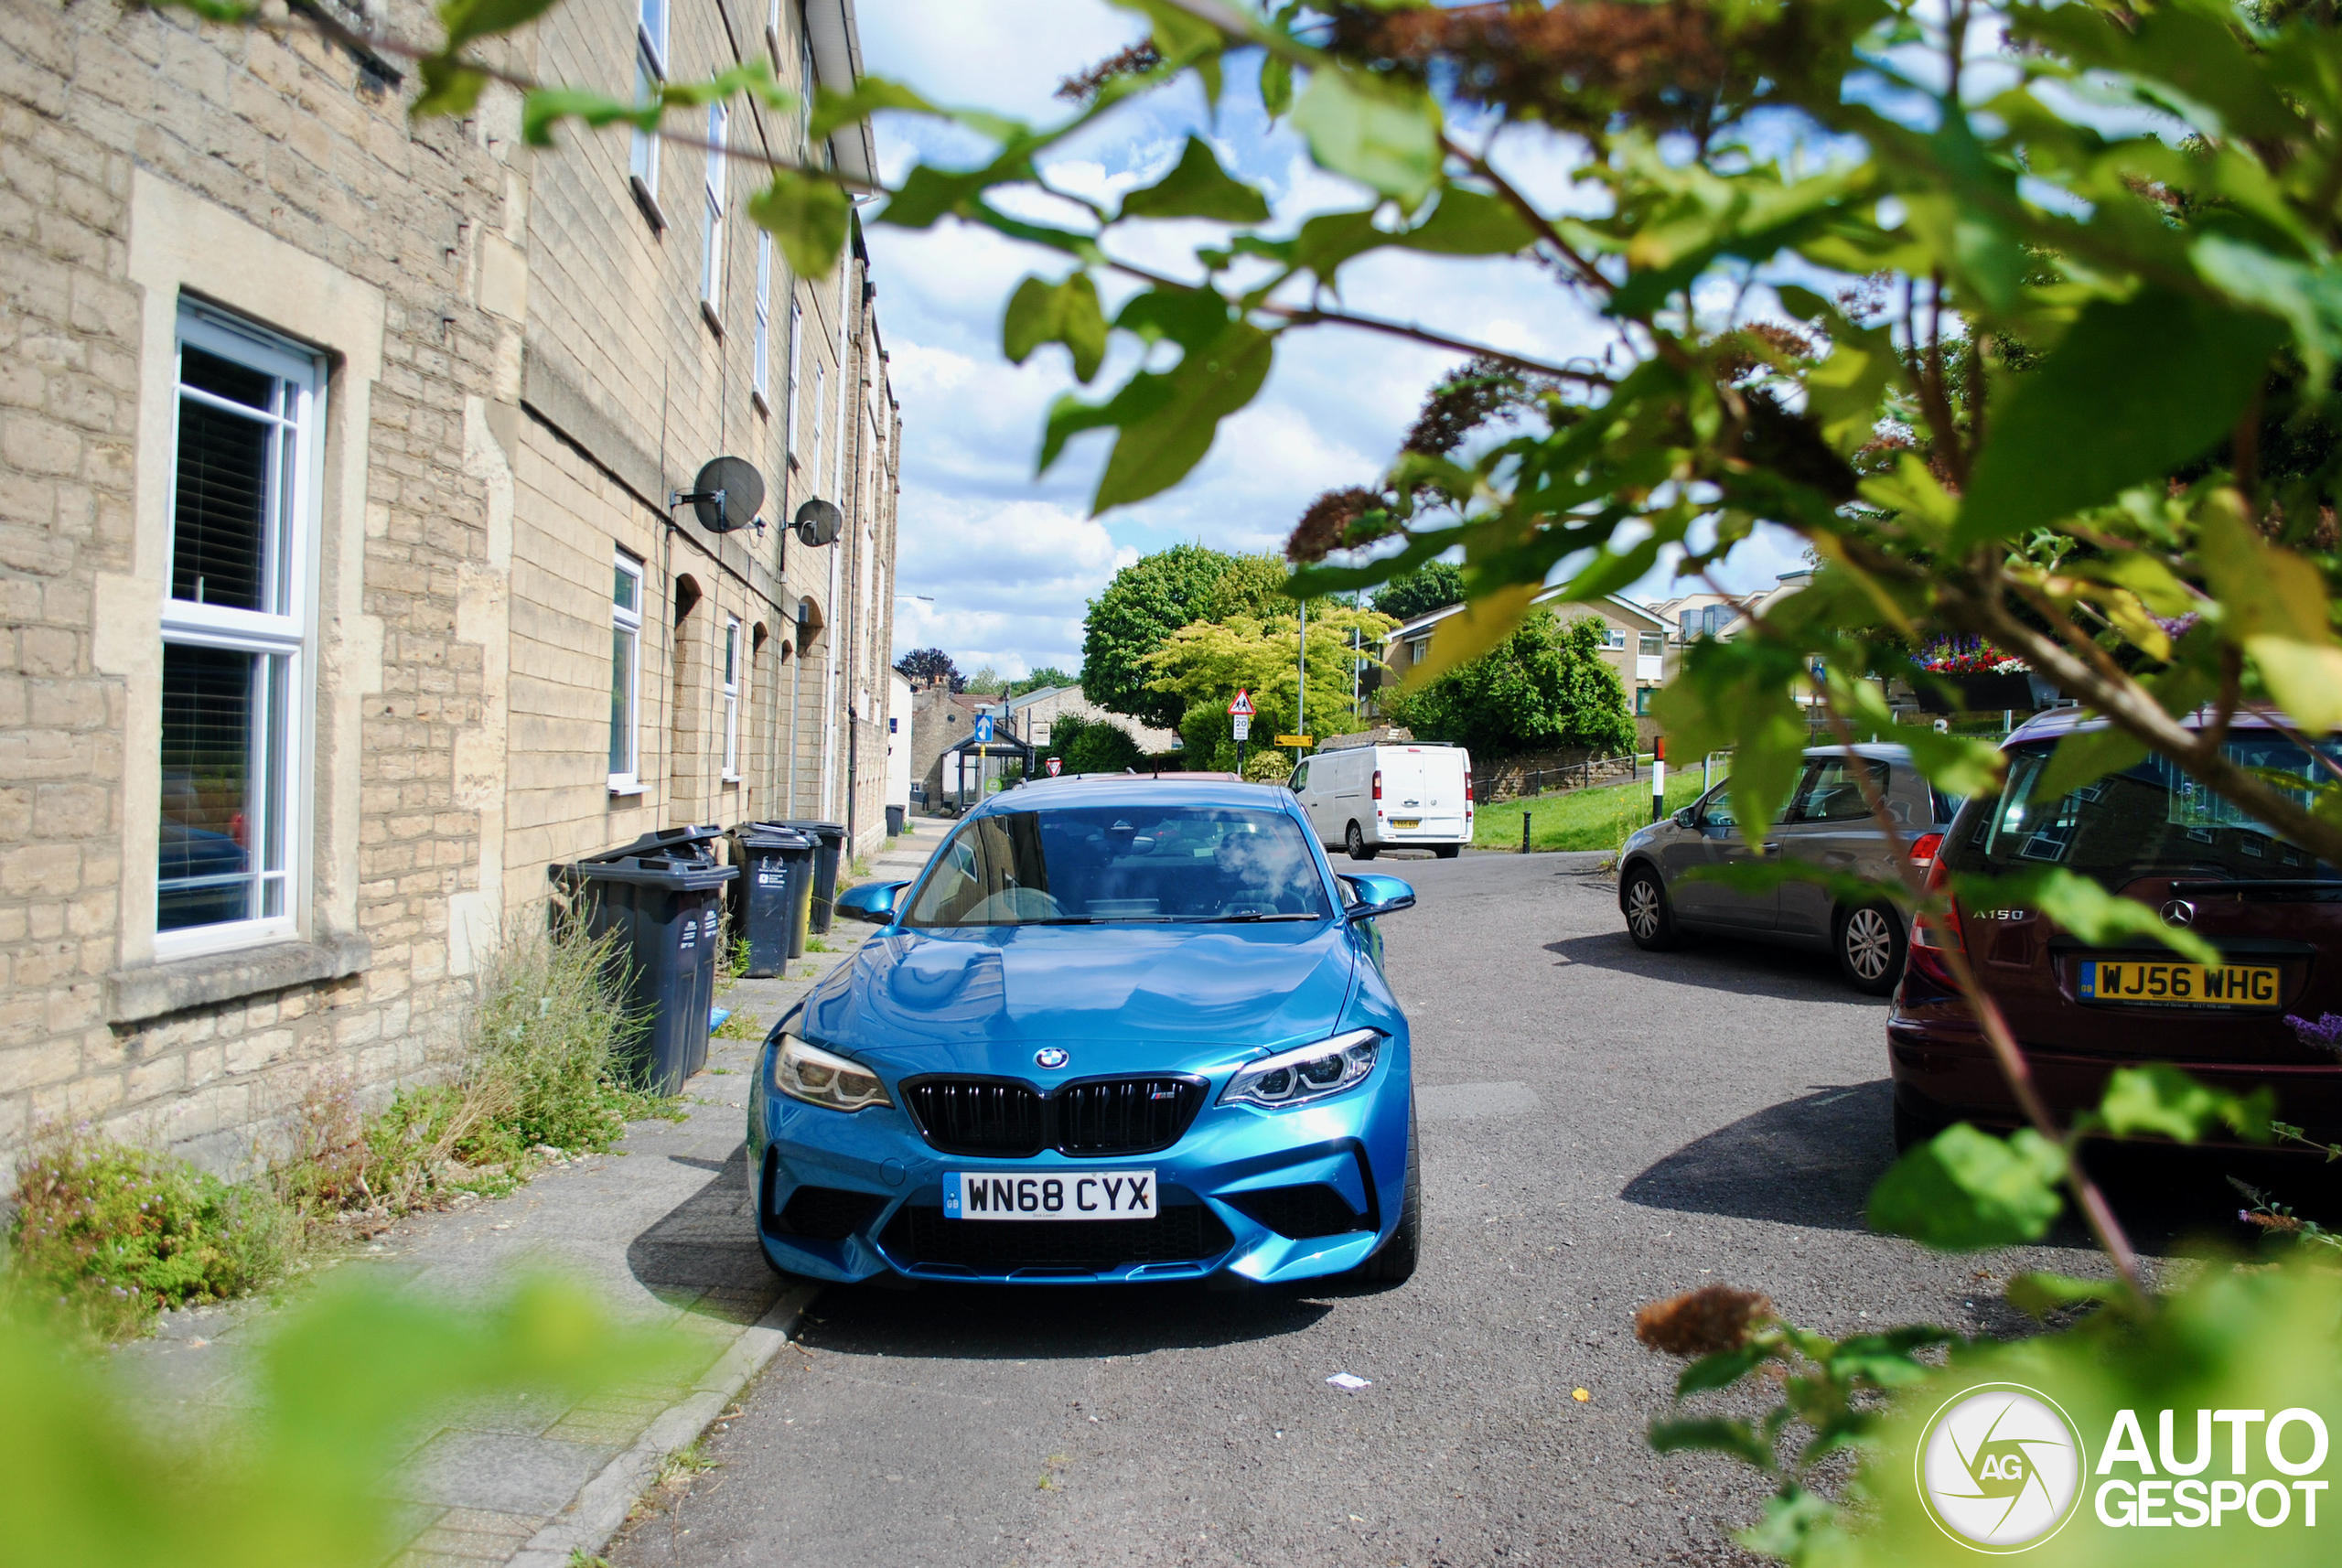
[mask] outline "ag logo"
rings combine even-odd
[[[1921,1434],[1916,1464],[1919,1497],[1934,1522],[1955,1541],[1979,1552],[2004,1553],[2025,1551],[2049,1538],[2069,1520],[2080,1498],[2087,1456],[2074,1425],[2048,1397],[2020,1384],[1982,1384],[1955,1396],[1937,1411]]]

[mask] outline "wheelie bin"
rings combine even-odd
[[[609,961],[620,981],[628,1013],[638,1027],[629,1047],[636,1079],[655,1092],[671,1094],[705,1064],[720,952],[722,889],[740,875],[737,866],[718,864],[705,843],[685,853],[593,857],[571,866],[554,866],[552,873],[569,886],[593,938],[614,934]]]
[[[731,888],[734,930],[747,942],[747,976],[762,977],[783,974],[787,961],[804,953],[819,845],[811,835],[768,823],[746,822],[732,830],[733,858],[742,873]]]
[[[830,931],[846,830],[843,824],[808,820],[777,820],[755,825],[788,829],[813,836],[819,842],[809,926],[811,933],[821,934]]]

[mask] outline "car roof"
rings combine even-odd
[[[2007,738],[2006,744],[2057,738],[2070,733],[2107,728],[2108,720],[2079,704],[2045,711],[2019,725]],[[2260,714],[2239,711],[2230,720],[2230,729],[2272,729],[2280,727]],[[2208,721],[2208,710],[2201,709],[2177,717],[2177,722],[2186,728],[2199,729]]]
[[[1864,742],[1856,744],[1851,748],[1855,755],[1875,761],[1906,764],[1911,762],[1907,746],[1895,743]],[[1807,747],[1801,755],[1808,759],[1842,756],[1847,748],[1834,744]]]
[[[1229,774],[1124,774],[1033,779],[993,796],[969,815],[1010,811],[1039,811],[1056,807],[1141,806],[1188,806],[1287,810],[1293,798],[1282,784],[1246,783]]]

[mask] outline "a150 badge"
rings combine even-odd
[[[1956,1541],[1980,1552],[2001,1553],[2023,1552],[2050,1538],[2071,1518],[2081,1497],[2088,1458],[2075,1425],[2053,1400],[2024,1385],[1998,1383],[1975,1386],[1947,1401],[1931,1417],[1920,1438],[1916,1463],[1918,1493],[1932,1520]]]

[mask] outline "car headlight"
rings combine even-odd
[[[1273,1109],[1316,1101],[1354,1087],[1372,1071],[1383,1036],[1378,1030],[1360,1029],[1271,1056],[1245,1067],[1235,1075],[1219,1099],[1221,1104],[1247,1103]]]
[[[777,1092],[812,1104],[850,1112],[875,1106],[892,1106],[878,1077],[864,1065],[813,1047],[793,1034],[783,1032],[771,1057],[771,1086]]]

